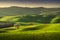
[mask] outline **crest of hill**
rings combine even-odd
[[[11,7],[1,8],[0,9],[0,16],[5,16],[9,15],[7,16],[11,15],[15,16],[16,15],[25,15],[29,14],[29,15],[33,14],[40,15],[47,15],[45,14],[49,15],[53,15],[51,14],[56,15],[54,14],[59,15],[60,13],[60,8],[51,8],[39,7],[34,8],[24,7],[12,6]]]

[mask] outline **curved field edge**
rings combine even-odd
[[[37,25],[33,25],[29,26],[31,25],[27,26],[23,26],[19,28],[21,29],[17,29],[11,30],[7,28],[3,29],[0,29],[0,31],[3,30],[6,32],[1,32],[0,35],[0,40],[60,40],[60,24],[35,24]],[[35,30],[29,30],[33,28]],[[40,29],[35,29],[35,28],[39,28]],[[14,28],[14,27],[13,26],[13,28]],[[41,27],[42,27],[42,28],[41,29]]]

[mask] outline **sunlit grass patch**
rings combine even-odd
[[[19,29],[17,29],[14,27],[4,28],[0,30],[1,31],[1,30],[5,30],[5,32],[1,32],[0,34],[0,39],[3,40],[59,40],[60,38],[60,29],[59,31],[60,27],[60,24],[33,24],[35,25],[22,26],[21,25]]]

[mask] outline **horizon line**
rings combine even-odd
[[[28,8],[60,8],[60,7],[46,7],[42,6],[34,7],[29,7],[17,6],[0,6],[0,8],[6,8],[13,7],[17,7]]]

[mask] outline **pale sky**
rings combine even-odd
[[[0,0],[0,7],[6,7],[13,6],[26,7],[32,7],[30,8],[35,7],[45,7],[49,8],[54,7],[52,8],[56,7],[60,7],[60,0]]]

